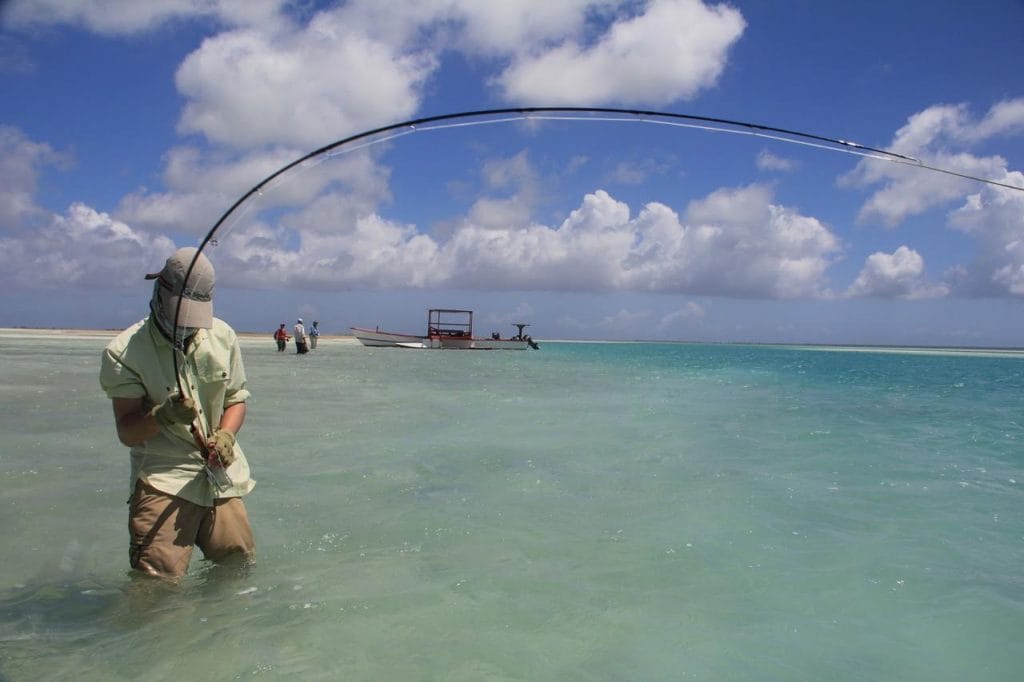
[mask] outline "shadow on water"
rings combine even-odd
[[[0,643],[4,650],[0,668],[0,680],[12,680],[30,671],[38,671],[43,660],[96,643],[111,632],[122,628],[129,629],[141,621],[141,614],[158,602],[171,596],[175,588],[152,581],[147,585],[137,579],[125,578],[118,580],[88,576],[65,576],[54,579],[42,577],[0,592]]]
[[[47,662],[68,652],[108,648],[111,642],[120,640],[128,646],[136,639],[149,637],[165,628],[178,626],[193,617],[198,604],[217,602],[234,593],[250,576],[250,567],[227,567],[201,562],[187,577],[175,582],[151,578],[129,571],[119,576],[74,575],[66,572],[48,576],[43,575],[0,592],[0,682],[9,682],[48,669]]]

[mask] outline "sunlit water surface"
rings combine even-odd
[[[385,680],[1012,680],[1024,678],[1024,470],[1024,358],[1009,355],[874,353],[728,345],[543,343],[538,352],[476,352],[370,349],[331,339],[307,356],[276,353],[269,338],[242,342],[253,398],[241,440],[259,483],[247,502],[257,536],[259,561],[246,572],[216,570],[196,556],[189,576],[177,587],[132,578],[127,569],[128,452],[116,442],[110,406],[97,384],[100,339],[0,337],[0,531],[0,680],[218,679]]]

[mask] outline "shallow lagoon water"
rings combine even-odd
[[[332,339],[307,356],[276,353],[269,339],[242,341],[253,398],[241,438],[259,484],[247,501],[258,541],[258,563],[246,571],[221,571],[196,558],[189,576],[177,587],[132,578],[127,569],[127,451],[116,442],[111,410],[96,381],[102,338],[0,337],[5,362],[0,372],[0,522],[5,544],[0,569],[0,680],[166,678],[184,674],[201,679],[676,680],[1010,680],[1024,675],[1018,640],[1024,629],[1023,357],[1011,355],[826,352],[817,349],[719,345],[543,343],[540,352],[474,352],[371,349]]]

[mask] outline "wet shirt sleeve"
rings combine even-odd
[[[123,350],[116,343],[112,343],[104,350],[101,361],[100,380],[101,386],[109,399],[126,398],[130,399],[144,397],[147,393],[146,388],[139,374],[123,362]]]
[[[225,389],[224,408],[239,403],[244,402],[250,397],[250,393],[246,387],[247,380],[241,356],[240,348],[236,337],[232,341],[229,362],[230,367],[228,384]]]

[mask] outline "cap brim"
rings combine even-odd
[[[167,296],[165,314],[169,320],[174,321],[177,312],[177,326],[208,329],[213,327],[213,307],[211,301],[198,301],[187,297]],[[177,310],[179,297],[182,301],[180,311]]]

